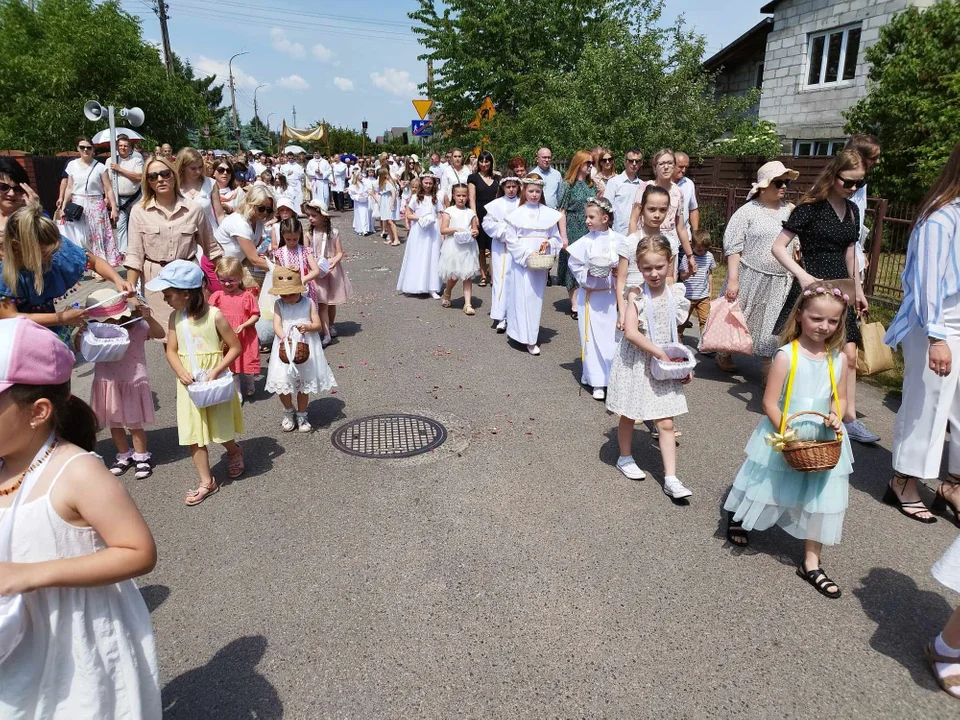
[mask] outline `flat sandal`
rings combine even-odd
[[[825,573],[821,566],[812,570],[804,570],[802,562],[796,572],[798,576],[808,582],[824,596],[831,599],[838,599],[841,595],[841,590]],[[836,588],[836,592],[828,592],[830,587]]]
[[[935,649],[935,644],[932,639],[925,648],[924,656],[940,688],[945,692],[955,698],[960,699],[960,695],[952,691],[953,688],[960,688],[960,675],[941,676],[937,670],[936,663],[955,664],[960,664],[960,657],[955,657],[943,656],[937,653]]]

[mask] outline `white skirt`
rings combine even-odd
[[[279,359],[280,342],[275,336],[270,358],[265,388],[267,392],[286,395],[301,393],[308,394],[318,394],[336,387],[336,382],[324,355],[319,332],[308,332],[304,337],[310,348],[310,356],[307,361],[299,365],[290,366]],[[289,333],[289,326],[284,330]]]
[[[451,280],[470,280],[480,273],[479,259],[479,249],[475,239],[469,243],[463,244],[455,242],[452,236],[447,236],[443,241],[440,252],[439,268],[440,276],[445,282]]]

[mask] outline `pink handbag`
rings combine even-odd
[[[753,342],[744,317],[740,309],[739,300],[732,302],[721,296],[711,302],[709,315],[698,348],[700,352],[716,352],[728,354],[738,354],[753,355]]]

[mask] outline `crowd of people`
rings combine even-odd
[[[329,209],[353,210],[353,230],[400,246],[400,227],[406,234],[396,291],[453,306],[453,290],[462,285],[462,313],[474,317],[473,285],[490,286],[490,327],[537,357],[545,288],[555,282],[568,290],[580,337],[581,382],[619,418],[617,470],[632,481],[647,477],[631,454],[636,422],[643,421],[661,449],[664,494],[685,505],[694,493],[679,477],[677,418],[689,411],[685,390],[698,359],[681,339],[686,328],[709,322],[716,259],[702,227],[687,155],[664,148],[652,156],[650,180],[642,180],[643,152],[627,150],[620,174],[613,153],[601,147],[575,153],[563,173],[554,168],[551,149],[541,147],[531,165],[518,156],[499,174],[491,153],[394,157],[245,158],[163,147],[137,162],[128,143],[99,171],[88,139],[79,139],[80,158],[68,166],[55,220],[45,216],[18,162],[0,157],[0,231],[4,243],[0,298],[0,419],[8,430],[0,439],[0,710],[27,714],[159,717],[158,673],[149,616],[132,582],[157,562],[153,537],[119,479],[128,472],[144,480],[156,469],[147,441],[155,410],[145,344],[160,340],[176,388],[178,441],[189,448],[199,481],[183,502],[196,507],[221,489],[210,467],[209,447],[223,445],[230,479],[244,474],[243,405],[258,378],[280,400],[280,430],[310,432],[307,399],[337,385],[323,350],[337,337],[336,312],[352,295],[344,246]],[[746,203],[728,222],[722,241],[728,272],[719,296],[740,305],[763,371],[763,413],[724,502],[729,543],[745,547],[751,534],[778,526],[805,544],[795,573],[829,600],[841,597],[841,588],[821,567],[822,549],[840,542],[854,455],[850,440],[868,444],[880,440],[858,420],[855,402],[858,323],[870,310],[862,288],[867,175],[881,157],[877,139],[857,135],[793,205],[786,191],[799,174],[775,160],[760,167]],[[919,497],[918,480],[939,478],[942,446],[950,426],[949,478],[938,485],[934,510],[948,509],[960,521],[960,431],[953,408],[960,394],[952,354],[960,348],[960,151],[958,144],[914,222],[903,280],[904,300],[886,341],[904,347],[904,395],[893,439],[894,473],[884,500],[921,524],[937,521]],[[942,689],[960,698],[960,608],[926,650],[928,662]],[[76,352],[95,365],[90,404],[69,393]],[[55,305],[90,272],[114,284],[63,311]],[[960,592],[960,537],[933,568],[936,579]],[[108,468],[92,454],[98,430],[108,430],[116,449]],[[91,629],[83,620],[90,607],[102,608],[112,623]],[[833,459],[802,467],[795,451],[829,452]],[[74,656],[73,675],[58,673],[56,657]],[[713,359],[722,370],[736,370],[731,356],[721,353]],[[111,171],[130,181],[113,194]]]

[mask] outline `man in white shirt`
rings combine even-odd
[[[538,150],[536,160],[536,167],[532,172],[539,174],[545,182],[543,192],[544,202],[550,207],[556,209],[559,202],[559,190],[563,177],[561,173],[555,169],[551,167],[552,157],[552,152],[548,147],[543,147]]]
[[[442,177],[443,170],[445,169],[441,163],[441,155],[435,151],[430,154],[430,160],[428,169],[429,173],[436,175],[438,177]]]
[[[333,183],[331,188],[335,210],[343,212],[343,199],[346,188],[347,170],[346,164],[342,162],[340,155],[334,155],[332,165]]]
[[[608,181],[603,195],[612,205],[614,212],[613,231],[625,236],[629,234],[629,224],[637,188],[640,184],[639,171],[643,161],[643,153],[637,149],[629,149],[625,156],[624,171]]]
[[[442,204],[446,207],[452,204],[452,189],[454,185],[467,183],[467,179],[470,173],[468,169],[463,166],[463,151],[459,148],[455,148],[451,153],[451,161],[449,166],[445,169],[441,178],[440,189],[438,197]]]
[[[128,244],[128,226],[130,213],[134,204],[141,195],[141,182],[143,166],[143,157],[138,153],[132,153],[130,140],[126,134],[118,134],[117,139],[117,145],[118,157],[117,161],[110,161],[108,165],[108,178],[112,182],[113,176],[117,176],[118,198],[118,215],[116,231],[116,236],[118,251],[121,255],[125,255]]]
[[[675,152],[675,166],[672,180],[678,186],[683,196],[683,202],[681,208],[683,219],[688,231],[688,237],[692,237],[692,232],[699,230],[699,213],[696,195],[695,186],[692,180],[686,176],[689,168],[690,160],[688,154],[681,152]]]
[[[288,188],[292,190],[294,196],[292,200],[299,214],[303,201],[303,183],[305,175],[303,168],[296,161],[294,153],[288,152],[286,156],[286,162],[279,170],[287,177]]]
[[[262,153],[253,155],[252,164],[251,162],[255,175],[254,180],[258,179],[267,168],[265,164],[262,162],[263,156],[264,157]]]

